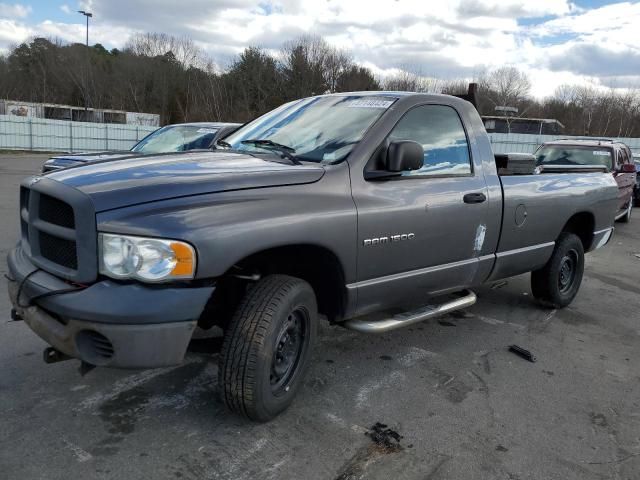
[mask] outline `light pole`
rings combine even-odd
[[[89,18],[93,16],[93,14],[89,12],[83,11],[78,11],[78,12],[86,17],[86,45],[88,48],[89,44],[88,40],[89,22]]]
[[[85,76],[85,90],[84,94],[85,112],[85,116],[87,116],[88,104],[88,86],[89,76],[90,60],[88,36],[89,28],[89,20],[93,15],[92,13],[85,11],[77,11],[86,17],[86,43],[87,51],[86,49],[87,61],[87,70]],[[85,117],[85,121],[87,120]]]

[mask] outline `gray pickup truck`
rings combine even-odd
[[[584,253],[605,245],[612,235],[618,188],[612,176],[595,168],[555,165],[550,171],[536,167],[533,157],[494,155],[478,113],[470,103],[451,96],[388,92],[365,92],[320,96],[291,102],[255,120],[222,141],[214,151],[159,155],[75,167],[24,180],[20,193],[21,240],[8,257],[12,313],[52,346],[45,351],[50,361],[73,356],[87,365],[133,368],[166,366],[181,362],[195,328],[221,327],[225,336],[219,364],[219,387],[228,408],[254,420],[267,421],[288,407],[300,385],[314,345],[319,313],[339,325],[361,332],[385,332],[474,304],[476,297],[470,288],[530,271],[533,295],[546,305],[560,308],[569,304],[579,290],[584,266]]]

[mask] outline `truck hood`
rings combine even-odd
[[[310,183],[318,181],[324,174],[324,167],[315,164],[292,165],[271,161],[275,156],[256,157],[244,154],[220,151],[206,151],[141,157],[90,164],[77,168],[62,170],[48,174],[48,178],[76,188],[92,198],[96,212],[104,211],[149,202],[187,196],[235,190]]]

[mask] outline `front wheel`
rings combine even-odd
[[[562,233],[558,240],[552,255],[548,262],[540,269],[532,272],[531,277],[532,294],[543,304],[555,308],[564,308],[572,302],[580,287],[584,269],[584,250],[580,238],[574,234],[568,233]]]
[[[317,306],[314,291],[308,283],[300,279],[284,275],[268,275],[248,290],[228,325],[222,348],[218,373],[219,387],[222,391],[225,403],[229,409],[254,421],[268,421],[286,409],[292,402],[302,383],[304,373],[308,365],[317,330]]]

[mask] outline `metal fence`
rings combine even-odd
[[[103,124],[0,115],[0,150],[17,150],[83,152],[111,150],[128,150],[139,140],[157,128],[155,127],[120,124]],[[489,135],[494,152],[499,153],[517,152],[522,153],[533,153],[541,143],[561,138],[572,138],[565,135],[543,135],[490,133]],[[640,153],[640,138],[619,138],[636,153]]]
[[[5,115],[0,115],[0,150],[60,151],[65,152],[84,152],[114,150],[128,150],[139,140],[158,127],[141,126],[124,124],[104,124],[84,122],[77,122]]]
[[[585,138],[583,137],[575,137],[564,135],[543,135],[490,133],[489,135],[494,153],[533,153],[540,144],[550,141],[563,138]],[[640,138],[619,138],[611,137],[612,140],[620,140],[629,146],[634,153],[640,153]]]

